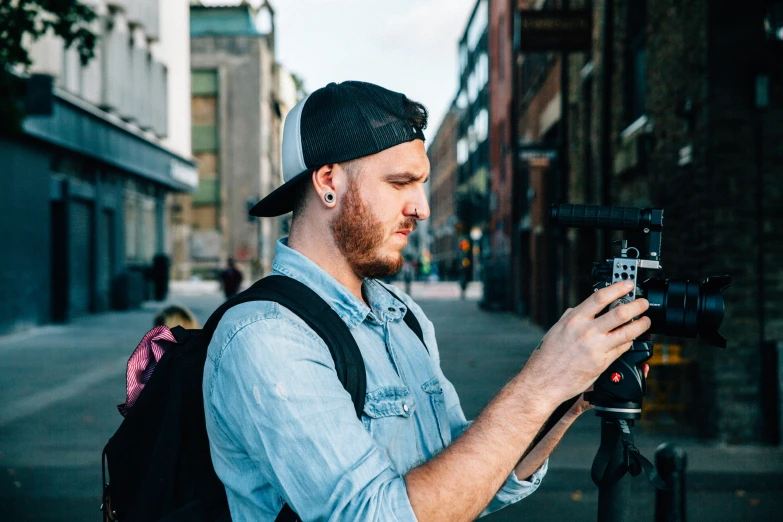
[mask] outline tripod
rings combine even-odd
[[[592,479],[599,489],[598,520],[602,522],[624,522],[630,520],[630,479],[644,471],[651,484],[660,489],[668,489],[650,461],[643,457],[634,445],[632,431],[635,421],[641,417],[642,400],[646,389],[646,381],[641,365],[652,357],[652,340],[648,337],[633,341],[632,348],[611,364],[595,383],[593,391],[585,395],[586,399],[595,406],[596,414],[601,420],[601,435],[600,444],[591,471]]]

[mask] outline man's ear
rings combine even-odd
[[[319,198],[322,199],[327,192],[337,193],[337,183],[335,183],[335,170],[336,164],[327,164],[314,171],[312,178],[315,189]]]

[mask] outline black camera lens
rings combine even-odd
[[[667,335],[692,338],[699,338],[708,343],[725,348],[726,340],[718,331],[724,315],[724,300],[721,292],[730,285],[730,276],[711,276],[700,283],[696,281],[652,278],[642,283],[640,287],[651,306],[645,314],[652,320],[650,332]]]

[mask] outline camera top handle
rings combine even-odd
[[[571,227],[580,227],[619,230],[661,230],[663,223],[663,209],[610,206],[571,204],[560,204],[551,206],[550,217],[555,224]]]
[[[637,247],[642,247],[639,253],[640,258],[655,262],[660,262],[663,221],[663,209],[573,204],[553,204],[550,209],[550,217],[553,223],[569,227],[620,230],[630,231],[640,244]],[[656,263],[654,268],[661,268]]]

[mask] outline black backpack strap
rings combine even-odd
[[[415,333],[422,343],[429,354],[429,350],[423,338],[423,331],[419,322],[414,313],[406,305],[406,313],[403,318],[404,321],[409,328]],[[394,292],[384,285],[379,283],[381,287],[391,294],[395,299],[402,302],[402,301]]]
[[[300,282],[285,276],[268,276],[258,281],[246,290],[222,305],[208,320],[204,328],[207,335],[211,336],[226,311],[236,305],[260,300],[277,302],[297,315],[324,340],[334,361],[338,379],[351,396],[357,417],[361,419],[366,393],[366,371],[360,350],[348,327],[332,308],[315,292]],[[282,508],[275,522],[298,522],[300,519],[287,503]]]
[[[263,278],[249,288],[227,302],[214,312],[205,325],[204,329],[211,337],[219,321],[228,309],[243,303],[262,300],[277,302],[297,315],[321,337],[327,346],[334,361],[338,379],[352,397],[357,415],[361,419],[366,391],[366,371],[360,350],[348,327],[332,308],[315,292],[302,283],[289,277],[273,275]]]

